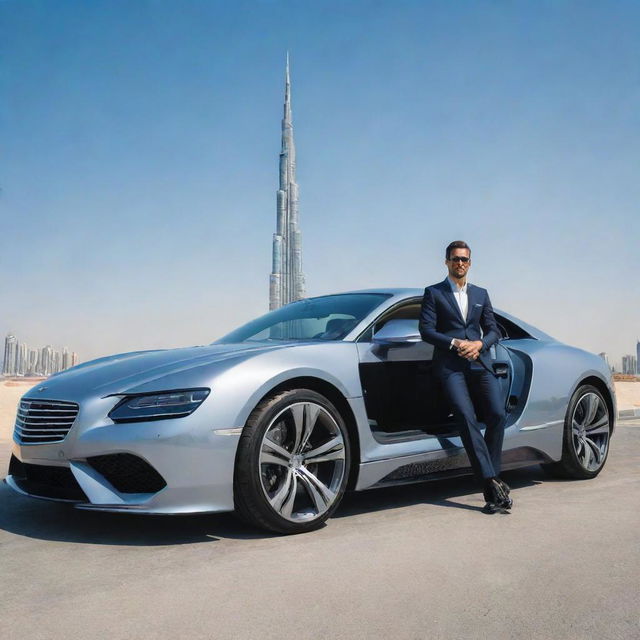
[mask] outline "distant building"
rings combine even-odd
[[[28,348],[27,344],[23,343],[18,343],[18,349],[16,367],[16,375],[20,376],[24,376],[27,374],[28,366]]]
[[[636,368],[637,366],[636,373],[640,375],[640,340],[637,341],[636,350]]]
[[[625,374],[636,375],[637,371],[637,357],[634,355],[626,355],[622,357],[622,373]]]
[[[53,372],[53,349],[49,344],[41,349],[41,362],[39,374],[45,376],[50,376]]]
[[[28,356],[28,370],[27,375],[31,376],[36,375],[37,370],[38,352],[36,349],[30,349]]]
[[[269,309],[273,310],[304,297],[305,293],[305,286],[302,266],[301,233],[299,229],[298,190],[296,179],[296,153],[293,132],[289,64],[289,59],[287,54],[285,81],[284,115],[282,121],[282,144],[279,159],[279,188],[277,192],[277,225],[276,232],[273,236],[272,259],[272,271],[270,279]]]
[[[13,334],[8,334],[5,339],[4,357],[3,364],[3,375],[8,376],[15,376],[16,374],[17,357],[18,347],[17,339]]]
[[[78,353],[70,352],[66,346],[61,352],[48,345],[40,349],[31,348],[25,343],[19,342],[13,334],[8,334],[5,339],[4,357],[2,369],[2,375],[7,377],[26,376],[48,376],[74,366],[78,363]]]

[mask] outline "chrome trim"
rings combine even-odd
[[[75,411],[73,410],[75,409],[71,408],[69,409],[52,409],[48,410],[40,409],[30,409],[29,408],[28,413],[33,412],[54,413],[69,413]],[[22,408],[19,408],[19,413],[21,409]]]
[[[77,417],[79,410],[79,404],[56,400],[24,398],[20,401],[14,426],[14,438],[20,445],[36,445],[60,442],[66,437]]]
[[[16,422],[20,422],[24,426],[30,427],[31,426],[51,426],[66,427],[67,422],[39,422],[31,420],[30,421],[26,421],[20,418],[16,418]],[[75,419],[75,416],[71,419]]]
[[[124,423],[143,422],[150,419],[160,417],[169,419],[174,418],[185,417],[194,411],[188,412],[183,411],[175,413],[165,413],[147,414],[135,417],[125,418],[118,418],[113,421],[119,423]]]
[[[559,425],[565,422],[562,420],[553,421],[537,425],[533,425],[520,428],[520,431],[533,431],[548,428]]]
[[[20,435],[26,437],[61,437],[53,434],[63,434],[62,437],[67,433],[59,430],[55,431],[49,430],[31,430],[27,433],[18,427],[14,430]],[[30,433],[32,431],[44,434],[42,435],[37,435],[37,433]]]

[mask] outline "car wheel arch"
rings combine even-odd
[[[583,480],[596,477],[604,467],[609,451],[609,445],[615,422],[613,410],[615,403],[612,392],[604,380],[598,376],[586,375],[575,384],[570,397],[564,422],[562,442],[562,458],[540,465],[548,474],[554,477]],[[609,429],[606,433],[602,431],[603,427],[601,409],[603,402],[609,417]],[[588,412],[583,404],[582,415],[577,414],[578,408],[585,398],[590,398],[587,403]],[[592,401],[595,396],[599,397],[600,401]],[[593,452],[599,452],[594,458]],[[588,456],[587,450],[592,450]]]
[[[592,385],[601,393],[607,405],[607,408],[611,417],[611,434],[614,430],[616,421],[616,417],[613,398],[612,397],[611,390],[603,379],[597,376],[589,376],[579,380],[576,384],[569,397],[573,395],[578,388],[584,385]]]
[[[347,487],[348,491],[356,486],[360,460],[360,440],[355,416],[345,396],[336,386],[324,379],[311,376],[301,376],[285,380],[272,387],[261,396],[255,403],[254,408],[267,398],[289,390],[298,389],[308,389],[316,392],[326,397],[336,408],[340,413],[346,425],[350,439],[352,460]]]

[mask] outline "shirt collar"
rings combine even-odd
[[[469,280],[467,279],[464,286],[460,288],[449,276],[447,276],[447,280],[450,286],[453,293],[464,292],[466,295],[468,287],[469,283]]]

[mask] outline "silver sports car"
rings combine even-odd
[[[34,497],[72,502],[79,509],[152,514],[179,514],[232,511],[259,527],[285,533],[303,532],[319,527],[336,509],[346,488],[359,490],[471,473],[454,420],[432,373],[432,347],[419,339],[418,322],[423,290],[380,289],[345,293],[301,300],[264,315],[207,346],[130,353],[93,360],[56,375],[27,392],[19,404],[7,483],[16,491]],[[540,463],[550,472],[573,478],[593,478],[605,464],[617,410],[610,372],[601,357],[561,343],[537,329],[501,311],[495,311],[502,338],[491,350],[492,367],[501,385],[507,416],[503,458],[504,470]]]

